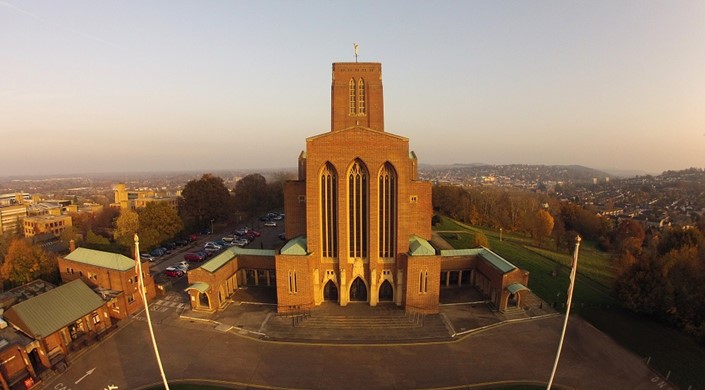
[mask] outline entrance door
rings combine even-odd
[[[387,280],[385,280],[380,287],[379,292],[379,301],[393,301],[393,289],[391,283]]]
[[[333,283],[334,282],[330,280],[325,284],[324,289],[324,300],[327,301],[338,301],[338,291],[337,286]]]
[[[367,302],[367,290],[365,285],[361,278],[357,277],[353,282],[350,288],[350,301],[360,301]]]

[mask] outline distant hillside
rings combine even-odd
[[[462,164],[442,165],[420,164],[419,169],[423,171],[437,176],[444,173],[454,176],[495,176],[518,177],[543,181],[559,181],[582,182],[590,182],[595,178],[603,181],[605,177],[611,176],[609,173],[599,170],[578,165],[539,165],[519,164],[497,165],[478,163]]]

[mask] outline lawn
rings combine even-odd
[[[685,390],[690,386],[697,387],[705,382],[705,350],[697,346],[694,341],[671,328],[661,325],[647,317],[637,315],[621,308],[618,302],[610,294],[614,279],[614,267],[609,254],[599,251],[592,242],[583,241],[579,250],[578,272],[573,300],[573,312],[578,314],[626,348],[645,359],[650,358],[650,366],[665,376],[670,372],[670,380]],[[566,298],[572,256],[566,253],[558,253],[545,248],[538,248],[531,239],[522,235],[504,232],[500,241],[499,232],[479,227],[463,225],[443,217],[442,222],[433,228],[452,246],[458,248],[472,248],[474,234],[481,232],[488,238],[490,249],[519,267],[530,272],[528,287],[536,294],[550,304],[557,303],[558,309],[562,311]]]

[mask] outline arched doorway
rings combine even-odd
[[[209,299],[206,293],[199,293],[199,304],[201,307],[205,307],[210,308]]]
[[[393,289],[391,283],[387,280],[385,280],[382,284],[379,289],[379,300],[380,302],[387,301],[393,301]]]
[[[508,308],[514,308],[519,307],[519,293],[512,293],[508,296],[507,307]]]
[[[367,302],[367,290],[366,286],[360,277],[357,277],[351,285],[350,290],[350,301],[358,301]]]
[[[334,282],[330,280],[325,284],[324,289],[324,300],[327,301],[338,301],[338,291],[337,286],[333,283]]]

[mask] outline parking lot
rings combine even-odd
[[[220,240],[224,237],[233,235],[239,229],[248,228],[261,234],[246,245],[245,248],[262,249],[279,249],[286,243],[278,237],[284,231],[283,220],[276,221],[276,226],[264,226],[265,222],[255,219],[235,226],[221,226],[215,225],[215,232],[207,235],[198,235],[197,241],[192,241],[188,245],[175,248],[171,253],[161,257],[155,257],[155,261],[151,262],[150,271],[156,283],[165,287],[166,290],[170,290],[183,291],[187,286],[185,273],[180,277],[166,275],[165,270],[170,267],[174,267],[185,259],[185,254],[203,250],[206,243]],[[203,262],[188,262],[190,269],[196,268],[224,250],[226,246],[208,256]]]

